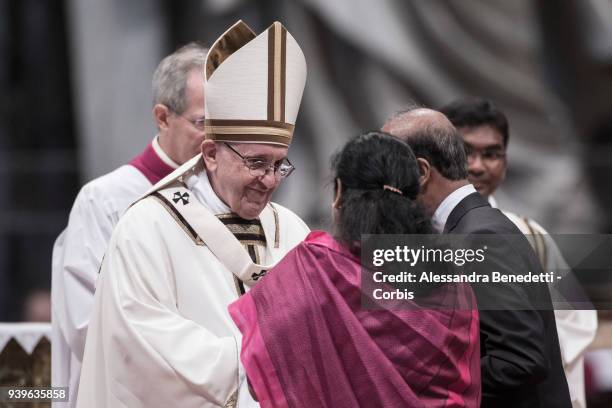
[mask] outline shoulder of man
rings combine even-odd
[[[494,252],[498,251],[502,259],[506,259],[507,264],[514,263],[513,267],[527,264],[534,271],[541,269],[541,262],[530,241],[514,222],[498,209],[487,206],[474,208],[466,213],[452,232],[462,234],[471,235],[473,234],[478,235],[482,234],[493,235],[501,238],[501,241],[496,238],[487,239],[487,241],[491,241],[488,246],[490,251]],[[512,249],[517,256],[508,257],[508,251]]]
[[[161,237],[170,233],[169,225],[174,223],[168,211],[161,206],[154,197],[148,196],[136,202],[126,209],[125,213],[119,219],[112,233],[112,238],[142,236],[151,239],[157,236]]]
[[[453,233],[463,233],[467,234],[471,233],[490,234],[515,234],[520,232],[514,223],[511,222],[499,209],[488,206],[483,206],[469,209],[462,218],[458,221]]]
[[[87,182],[79,191],[74,201],[71,209],[67,229],[74,222],[80,223],[80,220],[86,218],[95,223],[114,225],[131,203],[139,197],[150,185],[147,179],[136,169],[128,165],[124,165],[104,175]]]
[[[123,193],[128,194],[136,198],[152,185],[139,170],[130,165],[122,165],[114,170],[90,181],[83,186],[81,191],[97,194],[103,196],[112,196],[118,193]]]
[[[88,201],[90,205],[97,206],[107,206],[112,202],[118,202],[116,206],[110,206],[109,210],[123,211],[145,191],[151,186],[145,176],[132,166],[128,165],[124,165],[106,174],[96,178],[86,183],[79,191],[75,200],[75,204],[84,201]],[[113,208],[118,206],[123,208]]]

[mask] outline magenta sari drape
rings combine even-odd
[[[453,286],[457,309],[439,310],[366,310],[361,308],[360,261],[325,232],[312,232],[305,241],[293,250],[253,289],[229,306],[230,313],[243,335],[241,360],[262,407],[477,407],[480,400],[480,363],[478,317],[474,295],[468,286]]]

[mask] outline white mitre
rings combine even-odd
[[[275,22],[267,29],[257,36],[244,22],[238,21],[214,42],[206,57],[205,90],[206,138],[218,141],[248,143],[267,143],[289,146],[292,140],[293,132],[305,84],[307,71],[305,57],[297,42],[281,23]]]

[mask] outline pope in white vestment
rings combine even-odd
[[[239,359],[241,338],[227,311],[227,306],[239,297],[240,291],[234,275],[216,257],[207,246],[199,245],[187,226],[156,197],[149,197],[135,204],[119,222],[111,240],[97,288],[96,308],[91,320],[79,395],[78,407],[186,407],[225,406],[239,388],[240,406],[257,406],[251,399]],[[263,263],[274,263],[307,236],[308,228],[295,214],[277,204],[270,204],[270,211],[277,211],[278,225],[273,215],[263,226],[267,246],[256,245]],[[230,209],[216,196],[205,174],[190,176],[186,181],[192,200],[196,200],[216,215],[231,214]],[[272,244],[278,239],[278,249]]]
[[[293,169],[287,157],[306,77],[305,59],[295,40],[279,22],[257,36],[243,22],[237,22],[216,42],[208,53],[205,73],[206,134],[201,153],[159,182],[121,218],[112,235],[97,282],[94,306],[86,343],[77,404],[78,408],[115,407],[258,407],[250,393],[240,360],[241,334],[230,317],[227,307],[252,286],[290,250],[305,238],[309,230],[302,220],[288,209],[269,201],[270,195]]]

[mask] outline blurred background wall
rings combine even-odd
[[[184,43],[197,40],[210,44],[231,24],[241,18],[259,33],[275,20],[281,20],[301,45],[308,61],[308,78],[290,157],[298,169],[278,192],[275,200],[291,208],[314,227],[326,227],[331,197],[328,168],[330,155],[349,138],[365,130],[378,129],[387,117],[412,103],[436,107],[465,94],[490,98],[508,114],[511,126],[508,176],[503,190],[496,196],[501,205],[537,219],[553,233],[612,231],[612,0],[292,0],[62,0],[0,0],[0,251],[0,321],[24,319],[23,304],[29,293],[49,288],[51,249],[55,238],[65,226],[72,201],[82,184],[127,162],[151,140],[155,133],[151,113],[151,76],[160,59]]]

